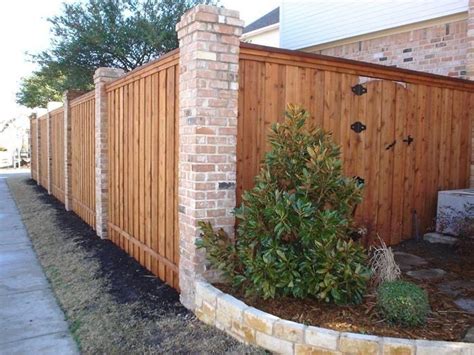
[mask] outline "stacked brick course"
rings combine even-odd
[[[467,42],[466,46],[467,48],[466,52],[467,62],[467,75],[470,80],[474,80],[474,0],[469,0],[469,8],[468,12],[469,14],[467,22],[467,37],[466,42]]]
[[[474,0],[469,0],[469,7],[467,19],[438,24],[394,34],[353,42],[319,50],[315,48],[307,50],[315,53],[392,66],[460,78],[474,80]],[[470,186],[474,188],[474,149],[471,151],[471,171]],[[474,147],[474,116],[471,123],[472,134],[472,147]]]
[[[106,68],[98,68],[94,74],[95,94],[95,163],[96,169],[95,173],[96,205],[96,231],[98,236],[102,238],[107,238],[107,226],[108,220],[107,216],[108,210],[108,133],[107,101],[106,84],[117,79],[125,73],[122,69]]]
[[[181,302],[189,308],[194,309],[194,281],[206,273],[205,257],[201,251],[196,250],[195,241],[199,234],[197,222],[201,220],[210,220],[215,227],[222,228],[232,235],[235,221],[232,212],[235,205],[237,114],[238,104],[238,82],[239,38],[242,31],[243,23],[239,18],[238,12],[211,6],[199,5],[183,15],[176,28],[180,45],[180,73],[179,84],[180,88],[179,101],[180,110],[179,129],[180,142],[179,155],[179,190],[180,276]],[[213,277],[212,273],[208,272],[206,277]]]
[[[440,24],[425,28],[412,30],[404,32],[342,45],[320,50],[315,53],[321,54],[398,67],[454,77],[467,78],[467,51],[468,47],[467,34],[468,20],[463,20],[444,24]]]

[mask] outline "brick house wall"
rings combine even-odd
[[[467,35],[468,19],[464,20],[433,24],[428,27],[406,30],[399,33],[394,33],[370,39],[361,38],[357,41],[320,49],[316,47],[306,50],[314,53],[321,54],[398,67],[454,77],[467,78],[467,52],[468,46]]]
[[[466,13],[425,22],[416,26],[405,26],[389,31],[372,34],[315,46],[301,50],[308,52],[392,66],[460,78],[474,80],[474,0],[469,0],[468,9]],[[471,125],[472,134],[471,155],[471,172],[470,187],[474,187],[474,116]]]

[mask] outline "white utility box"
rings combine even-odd
[[[474,189],[464,189],[462,190],[458,190],[438,191],[438,200],[436,226],[436,232],[455,236],[474,237]]]

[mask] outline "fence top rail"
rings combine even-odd
[[[298,51],[265,46],[241,42],[240,47],[240,59],[258,60],[275,62],[275,63],[305,66],[326,70],[346,73],[361,76],[404,82],[442,87],[474,92],[474,81],[467,80],[401,68],[389,67],[383,65],[329,56]]]
[[[70,104],[71,106],[72,107],[95,98],[95,90],[92,90],[78,97],[73,99]]]
[[[37,119],[43,121],[41,120],[46,120],[48,117],[48,113],[46,113],[42,115],[37,118]]]
[[[50,115],[53,115],[63,113],[64,109],[64,107],[62,106],[60,107],[59,107],[49,112]]]
[[[148,76],[152,74],[160,71],[176,64],[176,63],[179,58],[179,47],[165,54],[160,57],[145,64],[129,72],[123,76],[116,80],[109,83],[106,87],[106,91],[109,92],[117,88],[125,85],[138,79]]]

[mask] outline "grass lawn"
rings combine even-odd
[[[99,239],[93,230],[71,212],[66,212],[61,204],[33,181],[28,178],[11,177],[7,181],[16,201],[36,252],[49,280],[60,305],[65,313],[73,335],[83,353],[256,353],[260,350],[245,346],[220,331],[205,325],[198,320],[180,304],[177,292],[163,283],[144,269],[130,257],[109,241]]]

